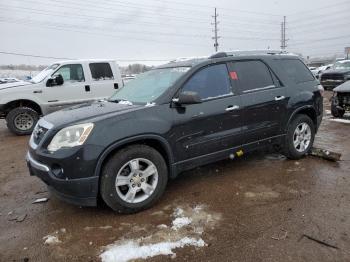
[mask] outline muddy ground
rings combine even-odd
[[[148,259],[152,261],[345,261],[350,261],[350,124],[331,122],[330,115],[326,114],[316,139],[316,144],[342,153],[342,161],[334,163],[310,156],[298,161],[287,160],[277,155],[268,155],[262,152],[244,156],[239,159],[224,161],[181,174],[176,180],[170,182],[162,199],[152,208],[139,214],[129,215],[117,215],[105,206],[94,208],[83,208],[70,205],[60,201],[46,191],[46,187],[38,178],[29,176],[24,159],[27,148],[28,137],[16,137],[6,129],[4,121],[0,120],[0,261],[100,261],[99,256],[106,246],[117,241],[132,239],[147,239],[153,243],[159,240],[174,239],[185,236],[201,237],[207,245],[203,247],[186,247],[173,250],[176,256],[158,256]],[[186,227],[180,233],[169,229],[174,218],[174,212],[179,206],[190,211],[197,206],[205,207],[206,218],[197,219],[198,227]],[[48,202],[32,204],[33,200],[48,196]],[[58,243],[51,242],[45,243],[47,234],[55,237]],[[327,246],[310,238],[322,241],[332,246]],[[208,218],[215,218],[214,223],[208,223]]]

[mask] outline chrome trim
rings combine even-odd
[[[239,108],[239,106],[237,105],[233,105],[235,106],[228,107],[224,110],[227,111],[232,111],[240,109]]]
[[[47,121],[43,118],[41,118],[38,122],[39,125],[49,130],[53,128],[54,125],[51,123]]]
[[[285,99],[285,96],[276,96],[275,99],[275,101],[279,101]]]
[[[258,88],[247,90],[243,91],[243,93],[248,93],[256,91],[260,91],[274,88],[277,86],[273,85],[269,85],[269,86]]]
[[[36,148],[37,150],[38,145],[34,143],[34,141],[33,134],[32,134],[29,141],[29,145],[31,148],[35,150]]]
[[[49,172],[50,171],[49,167],[45,166],[47,165],[42,164],[37,161],[33,159],[29,152],[28,152],[26,156],[26,161],[29,162],[32,167],[45,172]]]

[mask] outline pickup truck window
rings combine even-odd
[[[112,80],[114,79],[112,71],[109,63],[90,63],[89,65],[92,77],[92,78],[94,81],[105,80]]]
[[[54,76],[61,74],[65,82],[81,82],[85,81],[83,69],[81,64],[70,64],[68,65],[64,65],[57,70],[54,74]]]
[[[310,70],[306,67],[306,65],[299,60],[295,59],[283,59],[280,64],[287,74],[289,78],[293,80],[297,84],[314,80],[314,77]]]
[[[231,64],[230,66],[235,73],[236,71],[236,78],[239,82],[239,88],[242,93],[244,93],[262,90],[275,87],[271,74],[270,70],[268,68],[263,62],[259,61],[243,61],[237,62]]]
[[[231,88],[228,71],[226,65],[227,64],[216,64],[218,65],[209,66],[195,73],[190,79],[190,80],[185,83],[182,90],[185,91],[190,91],[197,92],[202,100],[211,99],[233,94]]]

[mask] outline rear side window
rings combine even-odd
[[[92,79],[96,81],[101,80],[112,80],[114,79],[112,71],[109,63],[91,63],[89,65],[92,77]]]
[[[288,77],[296,83],[301,83],[310,81],[314,81],[314,77],[307,67],[300,60],[294,59],[285,59],[280,61],[283,69],[287,73]]]
[[[228,72],[227,68],[225,64],[219,64],[217,65],[209,66],[197,72],[187,81],[183,87],[182,91],[190,91],[197,92],[202,100],[220,97],[232,94]]]
[[[233,79],[239,81],[239,88],[241,92],[246,93],[244,92],[258,91],[259,89],[270,88],[274,88],[274,83],[272,78],[271,73],[267,66],[261,61],[239,61],[241,62],[230,63],[230,75],[234,74],[235,78]]]

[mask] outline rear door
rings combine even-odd
[[[85,75],[83,69],[82,64],[66,64],[58,68],[52,75],[52,78],[60,74],[63,77],[64,81],[63,85],[57,85],[46,87],[42,90],[42,98],[45,102],[48,113],[68,107],[77,104],[82,103],[90,99],[86,94],[84,87],[86,83]]]
[[[203,103],[183,106],[173,109],[174,119],[174,126],[172,130],[172,142],[175,149],[176,147],[176,161],[179,161],[206,155],[232,148],[241,144],[241,118],[240,114],[241,106],[241,102],[236,90],[232,88],[226,63],[206,66],[198,71],[182,86],[181,92],[186,91],[193,91],[198,93]]]
[[[230,63],[229,65],[231,73],[234,72],[239,86],[239,92],[241,96],[243,109],[243,122],[244,144],[248,144],[271,137],[279,135],[282,131],[281,126],[281,121],[286,115],[287,106],[286,91],[284,87],[279,82],[271,70],[263,61],[257,60],[249,60],[245,61],[239,61]]]
[[[90,74],[91,80],[90,85],[86,86],[86,91],[89,97],[93,99],[101,99],[110,97],[119,87],[119,80],[117,76],[114,76],[112,68],[110,62],[96,62],[92,63],[88,63],[87,68]]]

